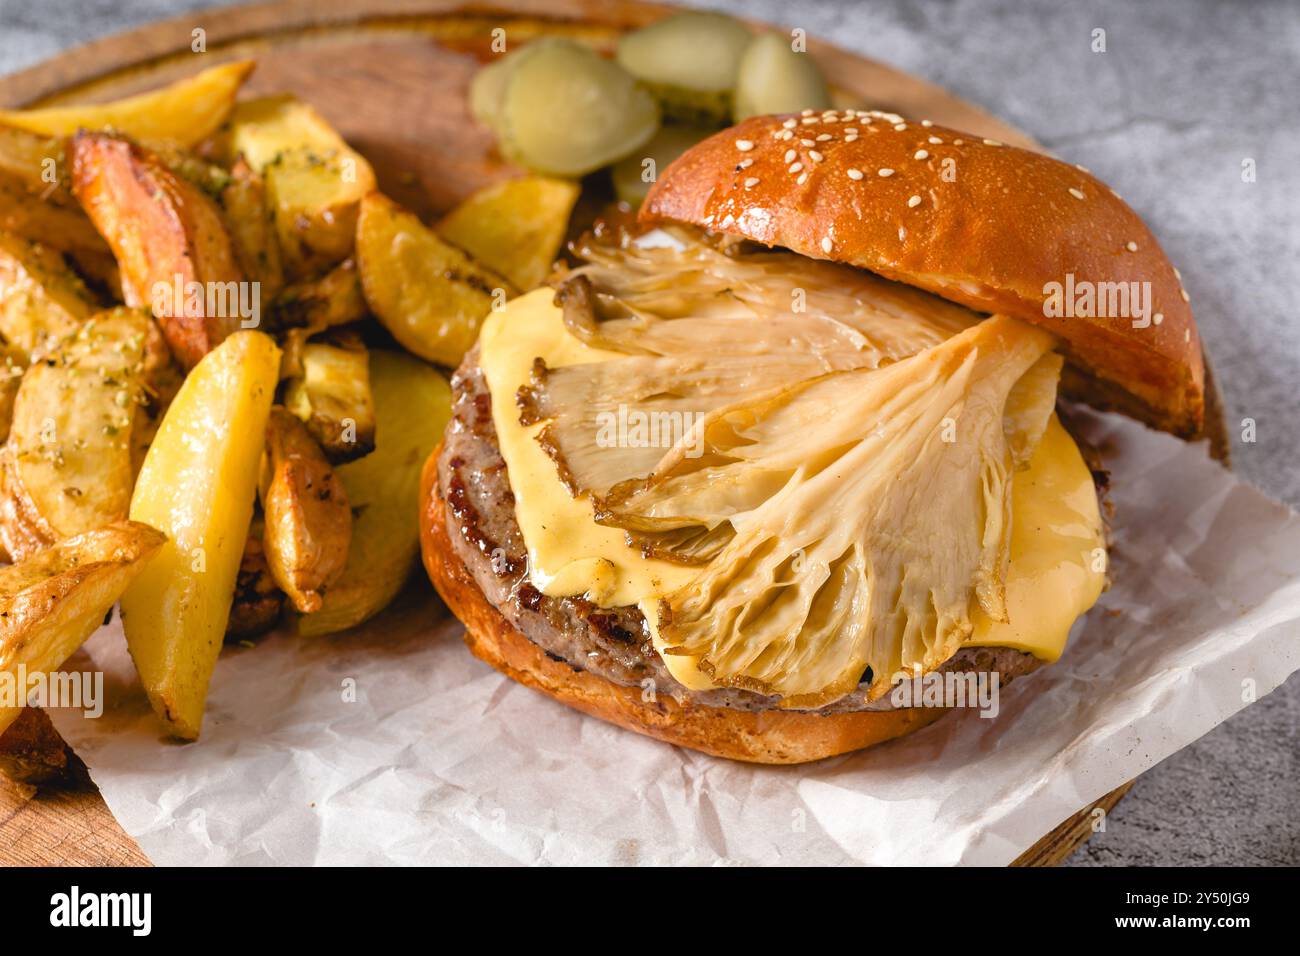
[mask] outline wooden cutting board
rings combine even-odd
[[[288,91],[312,103],[374,164],[382,190],[427,217],[446,210],[465,194],[514,172],[494,155],[490,136],[467,119],[466,88],[496,28],[505,28],[508,45],[544,34],[567,34],[610,49],[622,31],[655,21],[674,9],[657,4],[587,0],[503,0],[498,4],[435,0],[290,0],[191,14],[91,43],[0,81],[0,105],[8,107],[103,101],[157,86],[223,61],[254,57],[259,64],[245,91],[252,95]],[[148,865],[148,859],[117,823],[93,786],[48,789],[35,794],[0,781],[0,862],[7,864]],[[888,109],[1029,148],[1037,146],[1028,136],[931,83],[810,38],[807,44],[843,105]],[[1108,812],[1129,788],[1127,784],[1062,823],[1016,861],[1026,865],[1058,864],[1089,838],[1099,808]],[[194,53],[196,29],[201,29],[204,52]]]

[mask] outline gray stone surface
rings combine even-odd
[[[1145,217],[1184,276],[1194,309],[1225,391],[1238,471],[1275,497],[1300,506],[1300,332],[1296,298],[1300,283],[1300,123],[1295,85],[1300,57],[1300,5],[1292,0],[1229,3],[1210,0],[1123,2],[943,2],[790,0],[708,3],[793,27],[936,81],[1026,130],[1064,158],[1086,166],[1118,190]],[[1300,864],[1300,682],[1300,676],[1143,776],[1100,833],[1071,862],[1075,864]],[[14,71],[78,43],[210,3],[181,0],[0,0],[0,72]],[[1239,440],[1245,417],[1258,423],[1255,443]],[[1107,52],[1091,52],[1092,30],[1106,30]],[[1242,161],[1256,160],[1257,183],[1242,182]]]

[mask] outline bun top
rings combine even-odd
[[[1142,220],[1116,193],[1082,169],[1036,153],[939,126],[877,111],[830,111],[751,118],[696,145],[662,173],[641,208],[642,222],[678,221],[866,269],[982,311],[1008,314],[1054,331],[1072,362],[1098,380],[1087,389],[1091,398],[1187,438],[1203,432],[1205,371],[1195,322],[1179,276]]]

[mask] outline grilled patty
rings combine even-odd
[[[647,686],[693,705],[750,710],[778,709],[778,699],[743,689],[690,690],[674,680],[654,649],[642,615],[636,607],[602,608],[580,597],[549,597],[528,582],[526,550],[515,515],[515,501],[492,419],[490,393],[479,365],[477,347],[468,354],[452,379],[453,413],[438,463],[439,488],[446,505],[451,544],[490,603],[514,626],[552,658],[619,684]],[[1036,669],[1042,663],[1029,654],[1010,648],[963,647],[941,667],[941,671],[998,672],[1002,683]],[[818,710],[822,713],[892,709],[889,694],[874,702],[866,701],[867,682],[856,691]]]

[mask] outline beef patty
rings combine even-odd
[[[515,501],[492,419],[491,398],[474,347],[452,378],[453,414],[438,463],[439,489],[446,506],[451,545],[489,601],[512,625],[554,659],[619,684],[645,686],[693,705],[750,710],[778,709],[778,698],[738,688],[691,690],[674,679],[652,645],[642,614],[636,607],[602,608],[580,597],[553,597],[542,594],[528,581],[526,549],[514,511]],[[969,647],[960,650],[939,670],[965,672],[998,672],[1001,684],[1036,669],[1042,663],[1028,653],[1008,648]],[[865,681],[857,690],[817,710],[821,713],[893,709],[890,694],[869,703]]]

